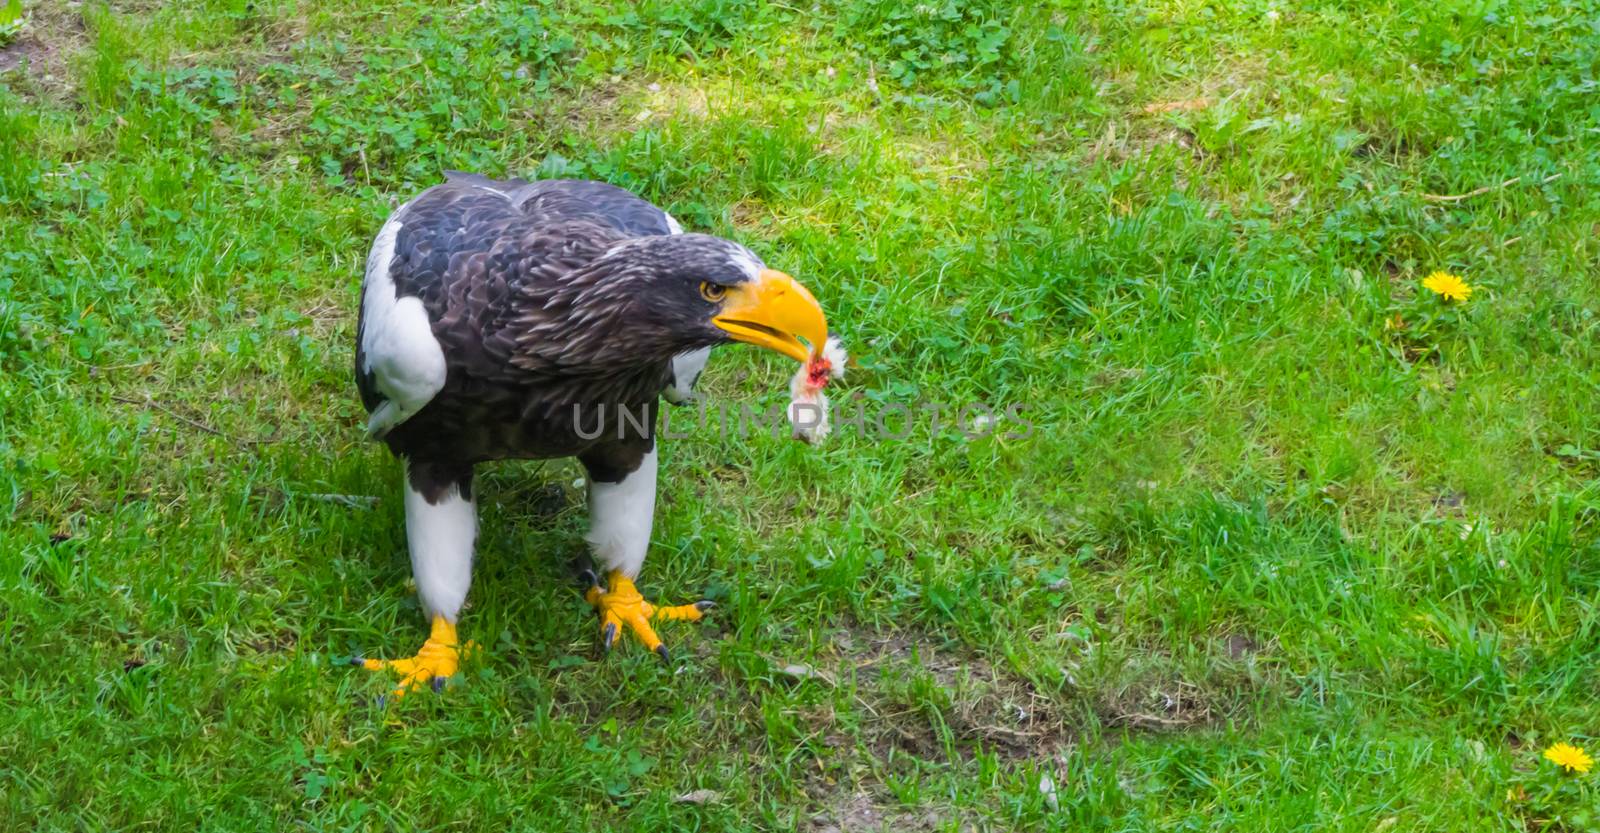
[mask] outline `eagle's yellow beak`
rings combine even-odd
[[[822,309],[810,291],[787,274],[764,268],[755,281],[731,288],[721,312],[713,318],[713,323],[730,334],[734,339],[776,351],[803,363],[814,356],[820,356],[827,338],[827,324]],[[809,350],[801,338],[809,342]]]

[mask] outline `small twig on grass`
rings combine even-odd
[[[288,493],[293,497],[298,497],[343,505],[351,508],[368,509],[374,508],[381,500],[376,496],[324,493]]]
[[[259,439],[241,438],[230,435],[204,423],[181,414],[148,396],[141,400],[112,394],[111,399],[121,403],[141,406],[158,410],[198,430],[241,444],[257,444],[274,442],[267,438]]]
[[[1421,194],[1424,200],[1432,202],[1457,202],[1509,187],[1522,181],[1523,176],[1517,176],[1504,181],[1496,185],[1487,185],[1462,194],[1453,195]],[[1562,177],[1563,173],[1556,173],[1542,179],[1538,184],[1543,185],[1554,181]]]
[[[1117,719],[1129,725],[1185,726],[1194,724],[1195,720],[1165,718],[1150,714],[1135,712],[1116,714]]]
[[[1043,732],[1013,729],[995,725],[979,724],[971,727],[975,730],[989,736],[1000,736],[1008,738],[1015,742],[1027,741],[1041,736]]]

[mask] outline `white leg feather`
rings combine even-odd
[[[646,557],[652,527],[655,502],[657,467],[657,452],[653,449],[643,457],[639,467],[618,483],[589,481],[590,529],[587,538],[595,557],[606,570],[618,570],[631,579],[637,576]]]
[[[414,487],[407,476],[405,484],[405,501],[407,537],[414,575],[421,601],[429,617],[440,614],[452,623],[456,621],[471,583],[471,570],[477,525],[475,502],[462,497],[457,486],[452,485],[438,503],[431,503]]]

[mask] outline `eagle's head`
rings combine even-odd
[[[736,341],[770,349],[804,363],[822,353],[828,334],[826,318],[813,293],[789,275],[769,268],[745,246],[722,238],[697,233],[635,238],[615,244],[582,271],[594,277],[572,301],[577,318],[608,319],[615,336],[636,358],[663,358],[688,350]]]

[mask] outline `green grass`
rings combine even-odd
[[[39,0],[1,55],[0,237],[0,828],[11,830],[491,829],[1600,831],[1600,779],[1558,776],[1538,752],[1559,739],[1600,751],[1600,80],[1600,2],[1055,2],[1050,4],[646,2],[638,5],[269,0],[75,5]],[[1027,403],[1036,432],[1025,441],[917,431],[897,443],[842,436],[825,447],[701,434],[663,447],[663,493],[644,588],[663,601],[718,598],[714,623],[663,629],[679,658],[671,670],[635,647],[597,661],[594,620],[567,577],[585,520],[573,462],[501,464],[485,473],[478,567],[463,630],[486,650],[447,692],[374,707],[387,681],[340,664],[349,654],[409,654],[425,635],[409,579],[395,462],[362,438],[350,367],[359,274],[371,236],[389,209],[447,169],[605,179],[639,191],[694,227],[740,239],[813,288],[861,362],[843,395],[879,402]],[[782,402],[789,365],[747,348],[721,350],[701,389],[729,406]],[[1461,273],[1478,292],[1448,309],[1419,286],[1435,268]],[[372,507],[325,501],[324,494],[376,496]],[[696,788],[719,794],[704,805],[674,800]]]

